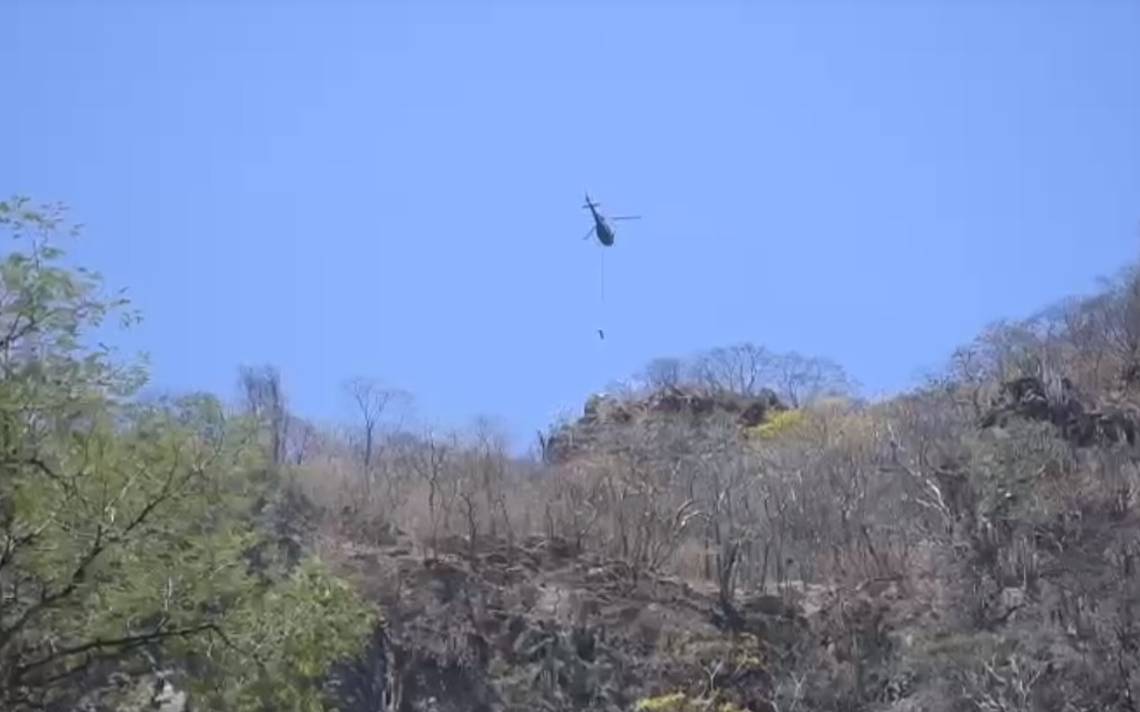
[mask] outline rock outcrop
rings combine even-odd
[[[679,418],[686,418],[697,421],[706,421],[718,415],[730,418],[743,428],[755,426],[765,421],[773,413],[788,409],[770,389],[763,389],[754,395],[747,396],[723,392],[710,392],[692,388],[666,387],[639,398],[624,399],[601,393],[590,397],[585,404],[582,415],[577,421],[563,426],[542,440],[544,458],[549,464],[566,462],[596,445],[602,434],[610,434],[632,424]]]
[[[1086,406],[1079,398],[1076,390],[1068,379],[1060,379],[1056,386],[1050,388],[1038,377],[1023,377],[1004,382],[997,399],[980,423],[982,428],[1005,427],[1013,418],[1050,423],[1058,428],[1065,439],[1079,447],[1125,443],[1135,445],[1140,420],[1137,414],[1120,408],[1100,409]]]

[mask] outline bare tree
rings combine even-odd
[[[817,357],[807,357],[793,351],[781,354],[769,354],[767,368],[780,396],[792,407],[799,407],[820,397],[848,394],[853,387],[844,369],[829,359]]]
[[[471,474],[484,495],[490,536],[494,537],[498,536],[497,518],[501,518],[509,543],[514,544],[514,529],[507,505],[508,472],[507,453],[507,438],[501,425],[488,416],[481,416],[475,419],[473,432],[475,461]]]
[[[444,438],[429,430],[422,439],[419,446],[410,453],[413,470],[427,486],[426,500],[429,520],[428,544],[432,557],[438,555],[439,537],[441,533],[447,534],[450,530],[450,518],[457,496],[456,479],[452,476],[454,468],[453,461],[458,448],[454,438]]]
[[[712,391],[729,392],[744,396],[753,396],[764,385],[771,356],[766,348],[747,342],[743,342],[732,346],[715,348],[697,357],[690,367],[691,375],[698,384]]]
[[[248,413],[262,424],[269,434],[270,441],[268,447],[274,466],[280,465],[285,460],[285,447],[288,434],[289,420],[285,397],[279,372],[275,367],[266,365],[259,367],[241,367],[239,377],[239,383]]]
[[[732,393],[747,397],[757,396],[765,388],[774,389],[790,406],[799,407],[820,397],[831,395],[849,394],[854,388],[854,384],[842,367],[829,359],[805,356],[795,352],[775,352],[748,342],[743,342],[732,346],[715,348],[696,357],[688,368],[694,381],[710,391]]]
[[[720,603],[726,614],[731,615],[741,560],[747,554],[756,535],[756,518],[751,510],[748,487],[758,477],[757,464],[737,442],[734,423],[715,423],[705,437],[701,451],[691,458],[691,467],[697,476],[696,482],[703,502],[706,548],[712,550]]]
[[[662,357],[654,359],[647,364],[642,375],[645,385],[652,390],[657,390],[679,386],[683,379],[684,364],[680,359],[671,357]]]
[[[629,568],[635,577],[642,573],[658,570],[672,559],[701,515],[698,503],[692,493],[693,473],[685,467],[684,457],[689,439],[684,436],[685,426],[681,424],[639,425],[605,434],[597,446],[606,455],[592,459],[590,477],[595,481],[588,489],[597,492],[590,507],[600,509],[606,537],[605,543]],[[596,514],[586,517],[592,527]]]
[[[287,461],[295,465],[301,465],[310,457],[317,445],[319,434],[315,426],[306,420],[293,416],[288,416],[287,435],[285,446],[285,453]]]
[[[606,511],[606,491],[601,478],[594,476],[592,472],[579,466],[571,466],[552,472],[549,482],[550,494],[544,507],[544,524],[547,538],[553,539],[561,535],[566,537],[577,551],[583,551],[587,544],[597,544],[591,538],[601,517]]]
[[[1140,267],[1132,266],[1112,280],[1106,280],[1104,291],[1092,297],[1066,300],[1045,315],[1061,327],[1054,335],[1067,353],[1071,374],[1081,379],[1087,389],[1112,389],[1120,385],[1130,388],[1140,383]]]
[[[399,399],[407,398],[401,391],[383,387],[374,379],[355,377],[346,383],[345,388],[360,416],[363,439],[361,457],[364,468],[367,473],[372,465],[377,434],[377,428],[385,412]]]

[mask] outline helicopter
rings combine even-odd
[[[595,235],[602,246],[607,248],[613,246],[615,241],[615,233],[607,220],[598,210],[600,203],[593,202],[585,192],[585,203],[582,207],[590,210],[594,224],[582,239],[588,239],[591,235]],[[605,302],[605,251],[601,253],[601,301]],[[628,220],[639,219],[640,216],[618,216],[610,218],[610,220]],[[604,330],[600,328],[596,330],[600,340],[605,340],[606,336]]]
[[[594,224],[582,239],[587,239],[592,235],[596,235],[601,245],[608,247],[613,246],[615,239],[615,233],[605,217],[600,214],[597,209],[600,207],[600,203],[592,202],[587,193],[585,195],[585,203],[582,207],[590,210],[594,221]],[[609,220],[632,220],[639,219],[641,216],[617,216],[609,218]]]

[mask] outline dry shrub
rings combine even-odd
[[[779,689],[781,708],[849,709],[878,699],[894,671],[912,669],[960,709],[1133,709],[1140,668],[1140,548],[1140,452],[1128,444],[1078,448],[1055,424],[1016,417],[1000,429],[978,427],[1007,379],[1033,376],[1054,405],[1078,393],[1089,410],[1132,402],[1140,377],[1140,284],[1131,273],[1097,298],[1074,302],[1025,322],[997,324],[955,355],[947,371],[910,394],[876,405],[812,398],[747,433],[729,418],[650,415],[594,427],[582,454],[567,464],[538,467],[519,463],[487,432],[409,437],[384,444],[366,469],[350,458],[324,453],[295,470],[302,489],[348,532],[372,542],[389,527],[409,531],[430,557],[452,552],[473,557],[537,533],[592,557],[623,562],[636,575],[669,572],[704,582],[729,607],[741,589],[815,588],[835,592],[890,578],[907,597],[908,615],[927,603],[936,612],[909,633],[919,641],[911,648],[887,643],[880,618],[840,620],[832,632],[860,650],[843,663],[818,650],[804,651]],[[750,391],[759,387],[759,350],[718,351],[700,374],[712,387]],[[681,376],[677,362],[655,363],[650,380],[672,386]],[[659,644],[652,614],[642,626],[647,649]]]
[[[483,542],[505,542],[509,546],[539,529],[542,493],[533,472],[508,457],[503,442],[482,432],[466,438],[454,433],[442,435],[430,432],[418,438],[407,433],[387,433],[384,441],[375,443],[370,463],[365,467],[359,458],[341,453],[312,459],[292,470],[298,488],[324,511],[328,527],[354,539],[374,544],[393,543],[400,532],[409,532],[427,555],[437,556],[446,542],[449,550],[456,549],[449,543],[461,540],[468,555],[474,555]]]

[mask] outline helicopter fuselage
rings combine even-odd
[[[614,234],[611,228],[601,216],[591,206],[591,210],[595,223],[595,233],[599,241],[605,246],[612,246],[614,243]]]
[[[603,221],[599,221],[596,227],[597,237],[602,244],[606,246],[612,246],[614,243],[614,234],[607,224]]]

